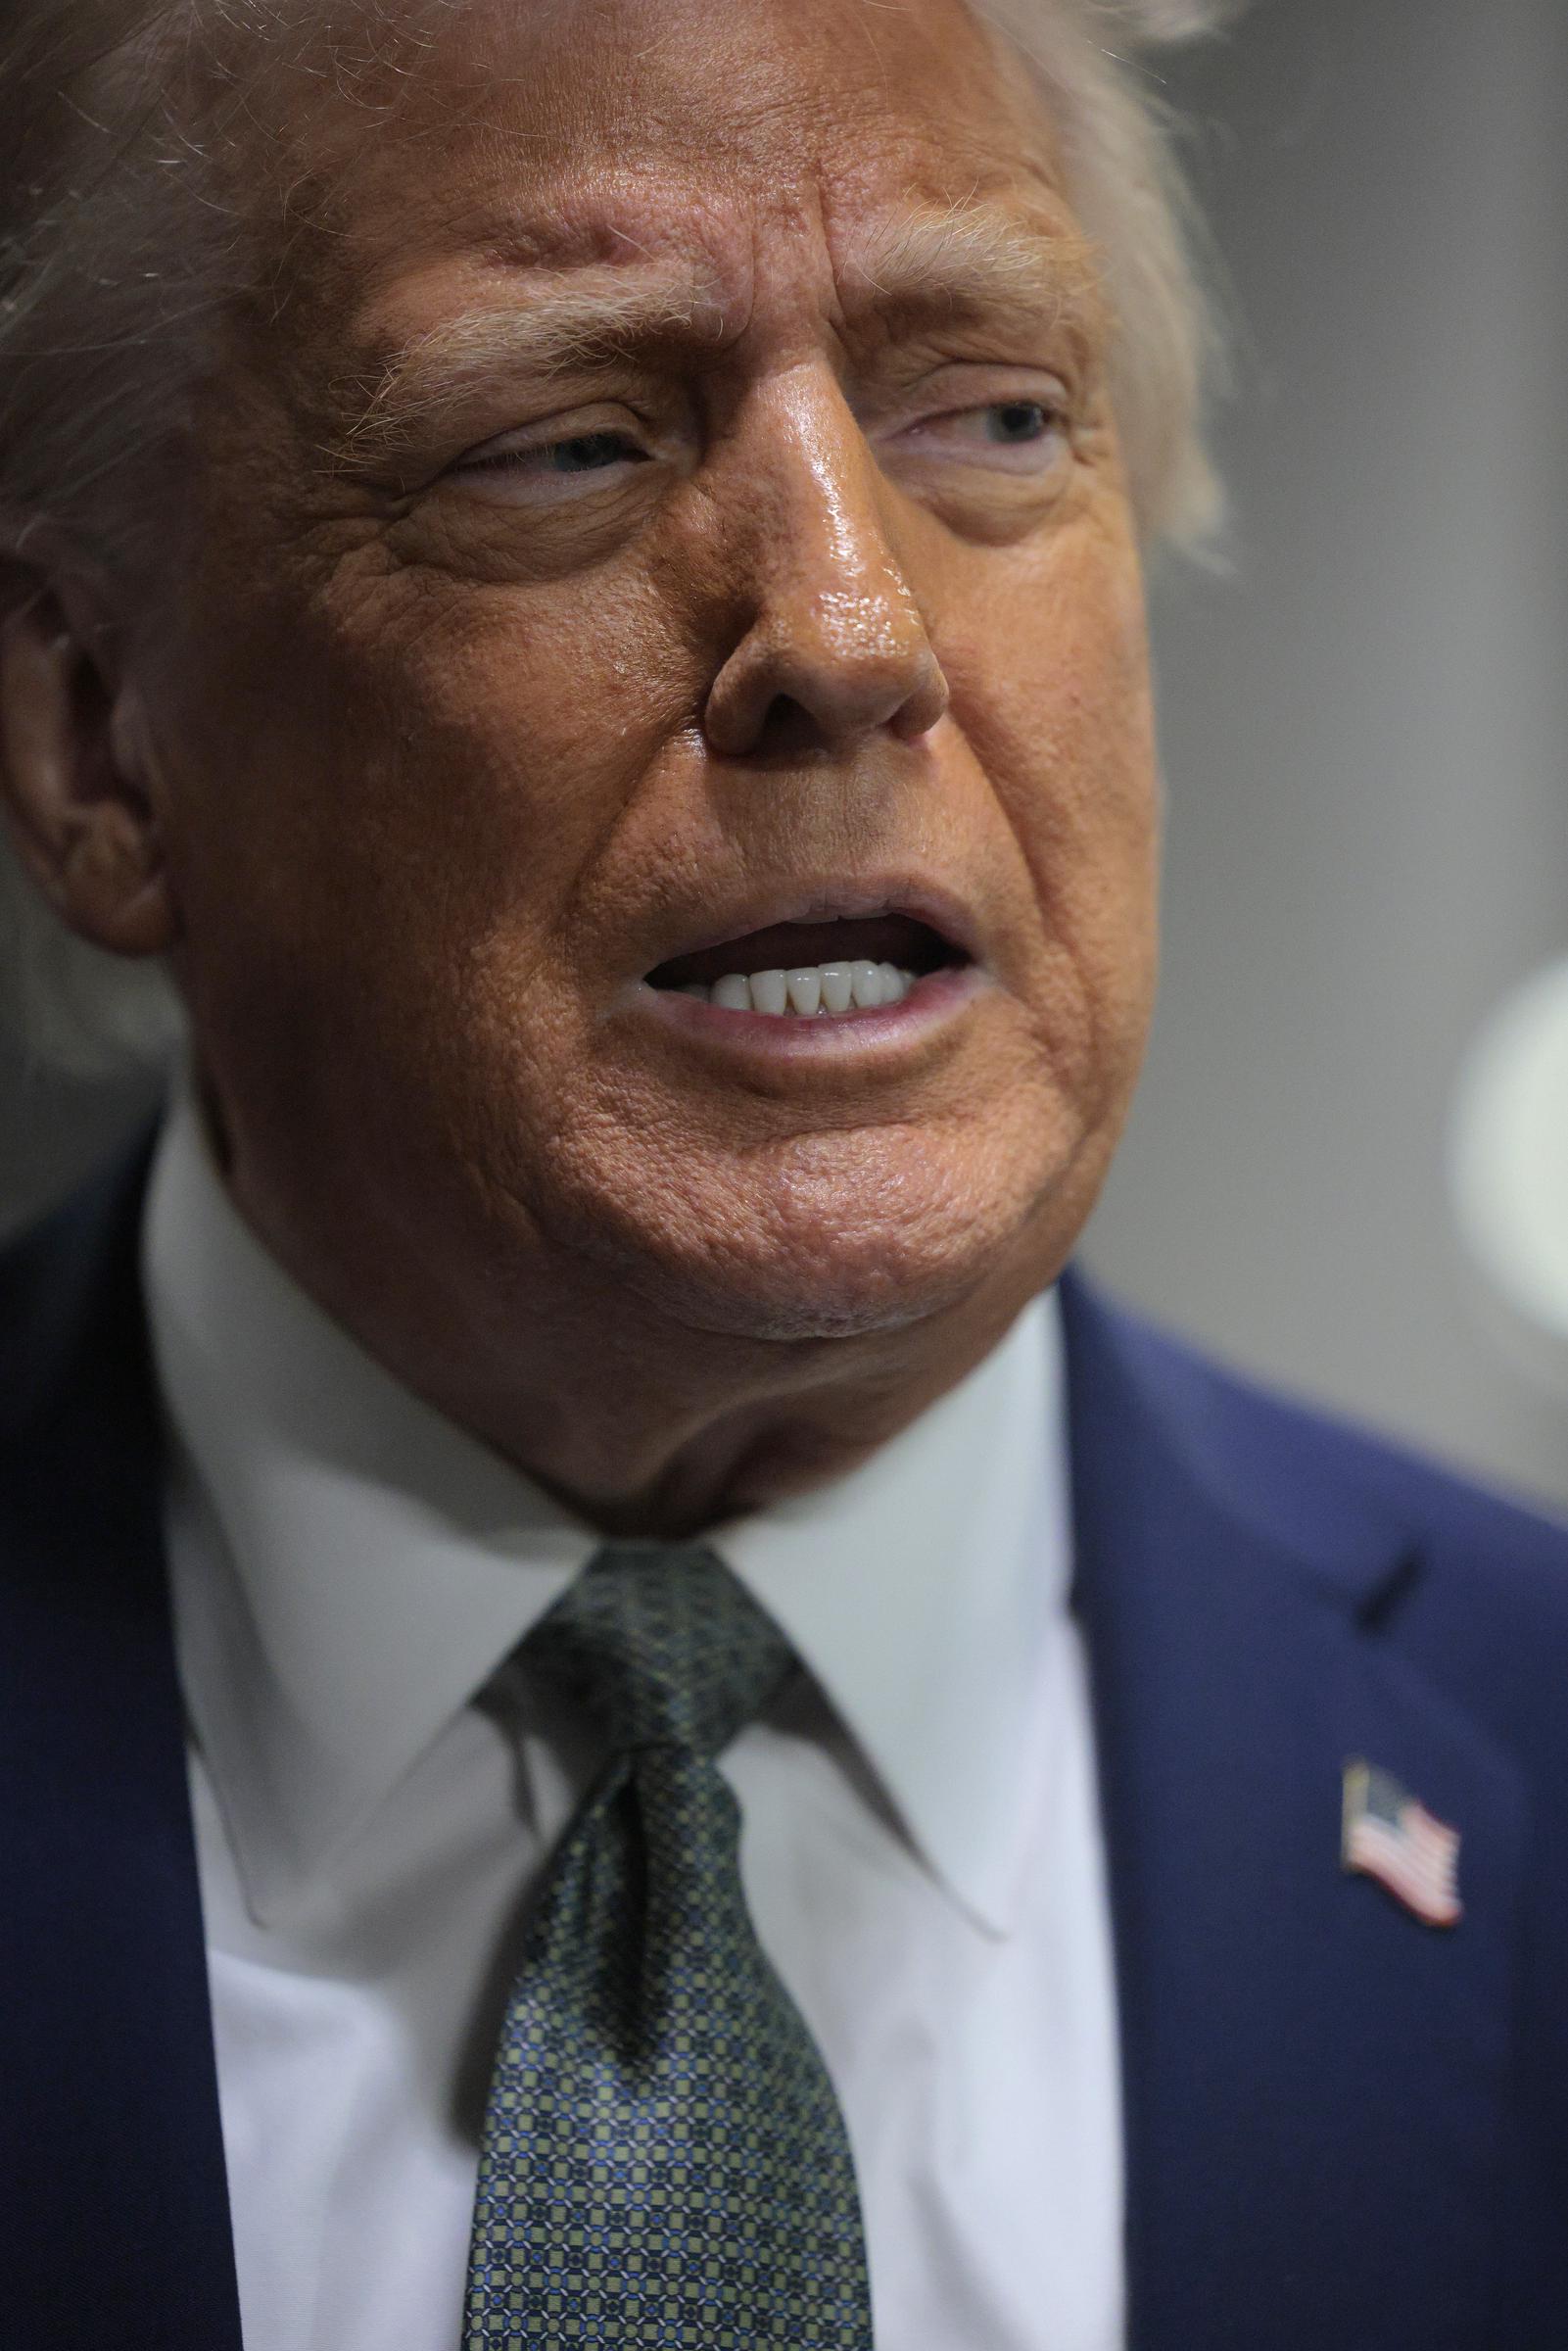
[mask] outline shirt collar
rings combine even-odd
[[[995,1350],[963,1381],[856,1469],[833,1483],[714,1531],[713,1543],[791,1640],[851,1732],[928,1864],[980,1926],[1005,1934],[1016,1911],[1049,1741],[1064,1716],[1063,1645],[1070,1585],[1070,1521],[1063,1412],[1065,1377],[1055,1292],[1033,1301]]]
[[[224,1811],[252,1908],[265,1920],[325,1866],[589,1560],[601,1538],[499,1457],[396,1381],[294,1283],[246,1226],[215,1170],[189,1091],[175,1102],[158,1148],[144,1231],[143,1266],[155,1358],[173,1438],[172,1559],[181,1669],[194,1728]],[[1037,1738],[1070,1586],[1060,1342],[1054,1293],[1034,1302],[978,1368],[860,1467],[828,1486],[715,1529],[709,1539],[784,1631],[862,1751],[926,1862],[982,1928],[1005,1933],[1016,1903],[1037,1777]]]

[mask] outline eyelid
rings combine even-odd
[[[927,414],[960,413],[998,406],[1030,403],[1055,409],[1069,409],[1075,396],[1067,380],[1053,372],[1037,368],[986,366],[976,363],[963,363],[940,371],[935,381],[910,390],[909,405],[920,405]],[[925,408],[927,397],[933,405]]]
[[[992,399],[955,403],[926,411],[909,421],[902,429],[910,430],[1012,408],[1039,408],[1048,418],[1060,423],[1067,422],[1069,411],[1067,402],[1031,393],[1003,395]]]
[[[882,390],[855,407],[862,427],[872,439],[902,432],[951,416],[1025,402],[1038,405],[1067,421],[1077,412],[1081,399],[1069,380],[1051,368],[1018,362],[961,360],[948,362]]]
[[[947,400],[943,404],[886,419],[882,430],[874,437],[890,445],[1008,408],[1038,408],[1050,432],[1060,438],[1071,434],[1075,407],[1066,390],[1049,391],[1036,387],[1023,391],[1017,390],[995,393],[988,397]],[[1021,447],[1041,445],[1017,444]]]
[[[599,408],[571,410],[525,425],[511,427],[471,448],[453,461],[456,469],[501,455],[524,456],[548,449],[562,443],[615,433],[646,441],[650,438],[648,424],[623,406],[617,406],[612,415],[606,403]]]

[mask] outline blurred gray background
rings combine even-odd
[[[1536,1388],[1497,1334],[1455,1236],[1445,1181],[1446,1133],[1456,1070],[1485,1016],[1529,972],[1568,950],[1568,9],[1561,0],[1259,0],[1227,40],[1183,63],[1168,95],[1196,125],[1192,165],[1227,277],[1237,332],[1236,390],[1217,436],[1238,517],[1233,575],[1156,583],[1156,637],[1170,806],[1165,991],[1139,1106],[1085,1249],[1092,1267],[1124,1294],[1252,1369],[1405,1435],[1507,1485],[1568,1510],[1568,1408]],[[145,1106],[145,1090],[75,1088],[27,1077],[0,1046],[0,1222],[14,1223],[52,1193]]]

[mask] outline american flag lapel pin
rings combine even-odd
[[[1434,1927],[1454,1927],[1463,1914],[1457,1892],[1458,1832],[1434,1817],[1391,1773],[1357,1758],[1346,1762],[1343,1778],[1342,1865],[1345,1870],[1364,1874],[1378,1881],[1413,1915]]]

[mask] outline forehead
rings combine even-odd
[[[709,295],[744,306],[772,256],[812,241],[834,266],[851,250],[861,264],[907,215],[930,220],[981,205],[993,222],[1010,207],[1035,231],[1072,238],[1040,104],[1017,70],[1007,73],[963,0],[472,0],[437,19],[437,34],[405,53],[374,103],[317,110],[300,174],[328,200],[292,243],[290,275],[330,314],[371,316],[416,279],[477,264],[552,268],[668,259],[696,268]]]

